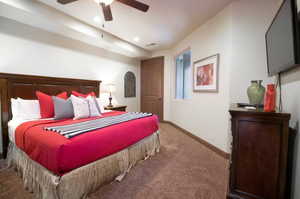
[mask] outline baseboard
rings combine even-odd
[[[225,152],[222,150],[218,148],[206,141],[188,131],[174,123],[170,121],[165,121],[164,119],[163,123],[167,123],[178,129],[185,134],[197,141],[208,148],[208,149],[212,150],[212,151],[226,159],[230,159],[230,154]]]

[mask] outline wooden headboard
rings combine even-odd
[[[98,97],[100,90],[100,85],[101,81],[84,80],[80,79],[59,78],[40,76],[23,75],[13,74],[0,73],[0,80],[1,112],[2,128],[3,152],[2,156],[6,157],[9,142],[8,131],[8,122],[12,117],[11,110],[10,99],[19,97],[25,99],[36,99],[35,91],[39,91],[44,92],[50,95],[55,95],[61,92],[66,91],[70,95],[71,91],[77,91],[83,93],[88,93],[94,91]]]

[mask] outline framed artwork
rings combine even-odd
[[[211,56],[198,61],[194,62],[193,83],[193,88],[194,92],[218,92],[218,81],[219,57],[219,53],[215,55]]]

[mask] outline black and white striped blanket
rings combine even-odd
[[[57,126],[53,126],[45,127],[44,129],[48,131],[56,132],[69,139],[74,137],[88,132],[91,131],[103,128],[113,125],[125,122],[142,118],[148,117],[154,115],[151,113],[146,113],[131,112],[120,115],[114,116],[101,118],[93,120],[86,121],[73,124]]]

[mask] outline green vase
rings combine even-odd
[[[265,91],[265,87],[262,86],[262,80],[254,80],[250,82],[252,83],[251,84],[247,90],[247,92],[250,104],[255,105],[262,105],[264,100]]]

